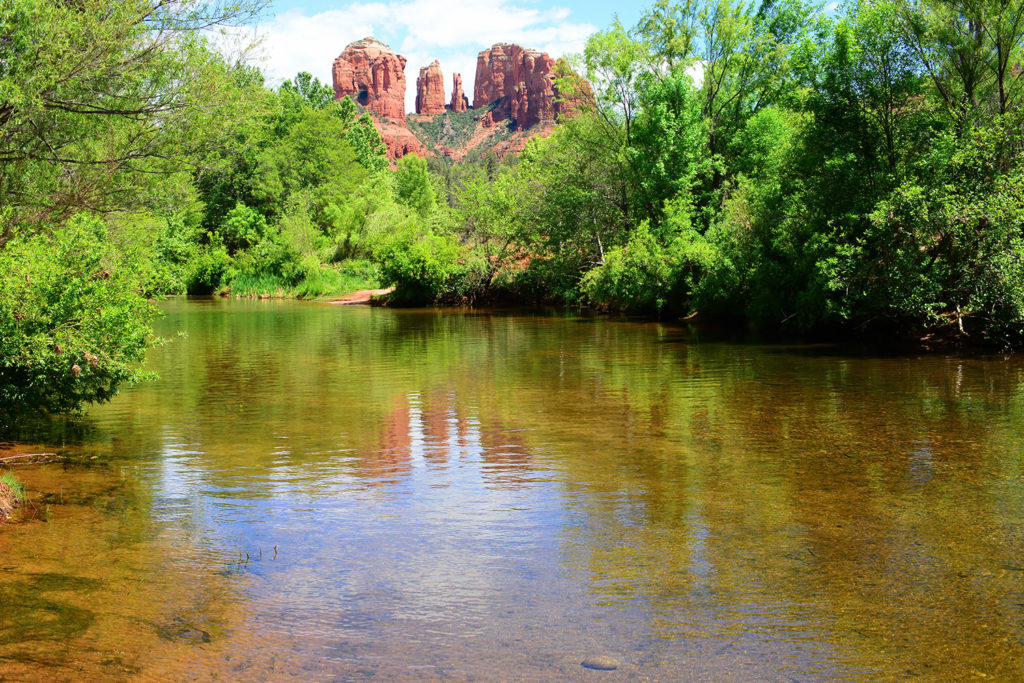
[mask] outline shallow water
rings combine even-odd
[[[934,680],[1024,677],[1024,358],[883,357],[828,348],[730,343],[669,326],[583,318],[335,307],[301,302],[169,301],[158,327],[169,342],[151,352],[148,364],[161,379],[134,387],[78,424],[42,430],[10,451],[56,450],[67,463],[18,467],[17,473],[34,496],[35,516],[0,528],[0,679],[289,680],[807,680],[825,677]],[[580,662],[595,655],[617,659],[616,671],[588,671]]]

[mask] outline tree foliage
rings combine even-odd
[[[35,411],[75,411],[87,402],[106,401],[115,395],[118,385],[141,378],[137,363],[142,359],[150,333],[149,322],[156,310],[136,289],[138,279],[135,266],[117,254],[107,236],[106,228],[100,220],[80,214],[46,234],[16,231],[0,254],[0,425],[10,426],[12,420]]]

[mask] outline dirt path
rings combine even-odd
[[[384,289],[375,289],[361,290],[350,293],[338,299],[326,302],[332,305],[352,305],[367,304],[371,303],[372,297],[390,294],[394,288],[388,288]]]

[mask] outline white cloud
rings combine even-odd
[[[407,81],[406,102],[408,110],[414,110],[416,78],[420,68],[438,58],[445,78],[446,99],[450,99],[453,72],[461,72],[465,93],[472,101],[477,52],[497,42],[510,42],[547,52],[554,57],[581,51],[587,37],[597,29],[591,24],[572,21],[568,10],[563,8],[540,9],[521,6],[510,0],[484,4],[474,0],[392,0],[388,2],[350,3],[342,8],[309,15],[293,10],[280,14],[255,30],[261,41],[255,62],[261,66],[272,84],[306,70],[330,85],[332,63],[348,43],[372,35],[407,57],[406,77]]]

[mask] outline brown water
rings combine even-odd
[[[170,341],[149,354],[160,380],[136,386],[80,423],[40,432],[14,450],[57,449],[68,462],[18,468],[39,514],[0,528],[0,679],[291,680],[603,680],[1018,679],[1024,678],[1024,358],[884,357],[817,348],[715,342],[669,326],[574,318],[336,307],[290,302],[171,301],[158,327]],[[587,656],[613,656],[620,668],[604,673],[579,666]]]

